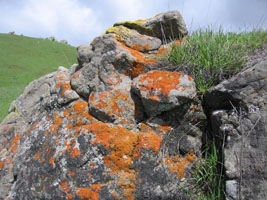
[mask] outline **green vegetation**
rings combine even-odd
[[[251,32],[235,33],[225,33],[221,30],[217,32],[207,29],[205,30],[200,30],[193,33],[192,36],[186,38],[184,45],[173,45],[167,57],[171,65],[175,65],[177,71],[181,71],[192,76],[195,80],[198,90],[202,92],[206,91],[212,86],[217,84],[223,80],[232,76],[239,71],[246,61],[247,55],[253,52],[254,49],[267,43],[267,31],[262,31],[260,30]]]
[[[0,97],[0,121],[2,121],[6,115],[11,102],[17,98],[22,93],[24,89],[31,81],[51,72],[57,70],[59,66],[63,66],[69,68],[72,64],[76,63],[76,48],[68,45],[38,38],[32,38],[23,36],[4,34],[0,34]]]
[[[213,146],[209,149],[208,147],[204,152],[204,156],[199,161],[196,166],[195,172],[192,177],[194,195],[192,192],[189,192],[189,195],[200,200],[219,200],[224,199],[224,193],[225,189],[224,178],[223,166],[217,149],[215,145],[215,142],[213,142]]]

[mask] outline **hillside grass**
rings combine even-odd
[[[26,86],[32,81],[44,75],[57,70],[59,66],[63,66],[69,68],[72,64],[76,63],[76,48],[72,46],[39,38],[34,38],[22,36],[6,34],[0,34],[0,104],[0,123],[8,113],[8,109],[12,101],[16,99],[23,91]]]
[[[225,33],[221,30],[217,31],[207,29],[205,30],[199,30],[195,32],[190,36],[186,38],[184,44],[180,45],[174,44],[167,56],[168,63],[174,66],[172,70],[183,72],[190,75],[194,78],[197,87],[199,91],[203,92],[207,91],[211,87],[239,72],[241,68],[245,66],[248,54],[253,54],[254,49],[267,43],[267,31],[259,30],[250,32],[234,33]]]

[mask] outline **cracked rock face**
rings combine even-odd
[[[144,21],[137,26],[128,26],[126,22],[108,29],[104,35],[98,37],[89,45],[82,45],[78,47],[78,65],[73,65],[70,70],[60,67],[57,71],[32,82],[25,89],[24,93],[11,105],[9,114],[0,126],[0,199],[134,199],[189,199],[185,191],[188,187],[191,168],[197,160],[201,150],[201,137],[206,124],[206,119],[201,104],[196,95],[196,90],[193,80],[187,75],[175,72],[149,71],[160,63],[155,57],[163,54],[164,50],[171,46],[165,44],[159,31],[159,23],[165,28],[167,37],[170,23],[174,34],[181,37],[187,34],[187,30],[179,13],[176,11],[162,14]],[[152,30],[152,35],[140,30]]]
[[[267,186],[267,161],[266,156],[267,148],[266,144],[267,140],[267,78],[267,61],[265,60],[241,72],[234,77],[221,83],[205,94],[204,99],[209,108],[212,128],[213,133],[219,143],[224,143],[223,153],[224,157],[224,162],[226,173],[226,195],[227,199],[258,199],[262,200],[267,198],[266,192]]]

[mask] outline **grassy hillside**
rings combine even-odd
[[[69,45],[42,39],[15,35],[4,34],[0,34],[0,104],[0,121],[2,121],[6,115],[11,102],[17,98],[23,91],[26,85],[27,85],[33,80],[53,71],[57,70],[58,66],[62,66],[69,68],[72,64],[76,63],[76,48]]]

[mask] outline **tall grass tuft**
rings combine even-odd
[[[167,58],[171,65],[175,65],[177,67],[177,71],[181,71],[192,76],[195,80],[198,90],[202,92],[206,91],[212,86],[217,84],[223,80],[228,78],[239,72],[246,62],[248,54],[253,52],[254,49],[267,43],[267,31],[258,30],[258,31],[238,33],[224,33],[222,30],[214,31],[210,29],[200,30],[193,33],[192,36],[186,38],[184,44],[180,45],[173,45],[167,57]]]
[[[193,188],[194,194],[193,194],[189,192],[189,196],[190,194],[194,199],[203,200],[221,200],[225,198],[225,184],[223,168],[222,162],[216,147],[215,142],[213,142],[213,146],[209,149],[209,148],[206,149],[203,154],[203,158],[200,159],[198,164],[196,166],[195,172],[192,176]]]

